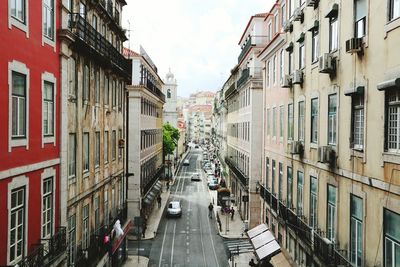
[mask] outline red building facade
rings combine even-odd
[[[65,228],[60,227],[59,195],[60,135],[60,122],[59,118],[60,102],[60,67],[59,48],[57,40],[57,31],[60,23],[59,19],[60,1],[52,0],[35,1],[21,0],[0,1],[0,43],[0,194],[0,266],[12,266],[29,262],[30,266],[47,266],[57,264],[62,260],[65,249]]]

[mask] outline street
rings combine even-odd
[[[201,149],[192,149],[187,158],[191,161],[189,166],[182,166],[181,170],[176,177],[174,185],[170,188],[171,192],[169,201],[178,200],[181,202],[183,214],[181,218],[166,218],[166,209],[164,211],[156,237],[149,246],[149,241],[144,242],[143,247],[150,250],[141,254],[150,257],[149,266],[153,267],[182,266],[228,266],[228,257],[225,250],[223,240],[217,233],[215,217],[208,219],[208,206],[210,202],[206,179],[200,163],[201,153]],[[191,181],[190,177],[193,172],[199,172],[203,179],[199,182]],[[136,249],[138,244],[133,242],[129,244],[130,251],[134,250],[133,245]]]

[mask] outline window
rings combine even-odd
[[[316,62],[318,60],[319,50],[319,39],[318,35],[319,33],[318,28],[315,28],[312,32],[312,62]]]
[[[284,122],[284,106],[280,106],[280,138],[283,139],[284,127],[283,128]]]
[[[46,136],[53,136],[54,134],[54,84],[49,82],[44,81],[43,98],[43,135]]]
[[[266,161],[266,186],[268,189],[269,185],[268,187],[269,183],[269,159],[267,156]]]
[[[332,17],[328,20],[330,21],[329,24],[329,51],[332,52],[337,50],[338,48],[338,21],[337,17]]]
[[[350,197],[351,198],[350,207],[351,216],[350,221],[350,259],[351,263],[355,266],[362,266],[362,262],[363,254],[362,256],[363,248],[362,250],[363,230],[363,203],[362,199],[356,196],[351,194]]]
[[[305,52],[304,41],[303,41],[299,43],[299,69],[301,69],[305,67]]]
[[[354,4],[355,6],[355,19],[354,17],[355,24],[354,28],[355,32],[355,37],[360,38],[366,35],[366,19],[367,5],[366,0],[355,0]]]
[[[89,248],[89,208],[89,203],[82,208],[82,249],[86,249]]]
[[[85,132],[87,133],[83,133],[83,141],[82,145],[83,153],[83,172],[88,172],[89,170],[89,133]]]
[[[303,187],[304,177],[302,172],[298,171],[297,174],[297,213],[298,215],[302,215],[303,213]]]
[[[9,3],[10,4],[11,16],[15,19],[24,24],[25,24],[26,20],[26,0],[10,0]]]
[[[312,99],[311,100],[311,143],[317,143],[318,141],[318,99],[316,98]]]
[[[274,33],[276,34],[278,31],[278,22],[279,24],[278,17],[278,13],[277,11],[274,15]]]
[[[114,78],[112,81],[112,107],[115,108],[116,108],[117,96],[116,89],[117,91],[116,85],[116,81]]]
[[[99,70],[96,70],[94,74],[95,74],[95,101],[97,104],[100,103],[100,74]]]
[[[277,61],[276,54],[273,58],[272,75],[273,84],[276,85],[276,82],[277,78],[276,80],[277,71],[276,69],[277,65]]]
[[[292,202],[293,198],[293,188],[292,167],[287,167],[287,203],[289,208],[292,208],[293,206]]]
[[[336,208],[336,189],[333,185],[328,185],[328,189],[327,210],[327,235],[326,237],[333,242],[335,241],[335,233],[336,235],[335,228]]]
[[[167,98],[171,98],[171,91],[169,88],[167,91]]]
[[[298,140],[300,141],[304,141],[305,139],[305,112],[304,105],[305,105],[304,101],[300,101],[298,104]]]
[[[312,228],[317,228],[317,198],[317,178],[313,176],[310,176],[310,211],[309,226]]]
[[[25,238],[25,187],[21,187],[11,191],[9,217],[10,215],[9,238],[10,241],[9,246],[9,262],[11,263],[16,262],[24,256]]]
[[[119,143],[118,146],[118,157],[121,158],[122,156],[123,149],[121,148],[119,148],[119,147]],[[122,131],[120,128],[118,131],[118,139],[121,140],[123,139],[122,132]],[[154,136],[154,144],[155,142],[155,134]]]
[[[75,133],[71,133],[69,134],[68,147],[68,177],[72,178],[75,177],[76,173],[76,135]]]
[[[356,94],[352,96],[352,140],[353,142],[352,147],[355,149],[362,150],[363,148],[364,136],[364,94]]]
[[[104,80],[104,105],[107,105],[108,107],[109,101],[109,80],[108,76],[105,75]]]
[[[94,209],[94,224],[96,232],[100,229],[100,219],[99,202],[99,197],[97,196],[95,196],[93,205]]]
[[[90,88],[90,72],[89,65],[84,65],[83,74],[83,94],[82,92],[83,101],[89,101],[89,97],[90,93],[89,94]]]
[[[280,79],[282,80],[284,77],[284,62],[285,64],[284,60],[285,62],[284,54],[284,50],[281,50],[280,53]]]
[[[268,88],[271,84],[271,63],[272,62],[268,61],[267,66],[266,72],[267,70],[266,77],[266,84]]]
[[[283,199],[283,165],[280,161],[278,165],[279,167],[279,172],[278,189],[278,199],[281,200]]]
[[[400,0],[389,0],[389,21],[391,21],[399,17],[400,17]]]
[[[275,184],[275,170],[276,170],[275,168],[276,164],[275,160],[272,160],[272,168],[271,183],[271,190],[272,194],[276,195]]]
[[[48,178],[43,181],[42,190],[42,237],[43,239],[51,237],[53,233],[53,199],[53,177],[49,177],[51,178]]]
[[[120,81],[118,84],[118,110],[121,111],[122,111],[122,97],[123,89],[122,84]]]
[[[289,0],[289,17],[292,17],[294,13],[295,7],[295,0]]]
[[[98,25],[97,21],[97,17],[98,16],[94,15],[92,17],[92,26],[97,32],[97,25]]]
[[[281,7],[281,28],[286,19],[286,6],[284,2],[283,3]]]
[[[288,140],[293,140],[294,138],[294,123],[293,104],[288,104],[288,136]]]
[[[26,136],[27,103],[26,80],[26,75],[12,71],[12,139],[25,138]]]
[[[86,5],[84,3],[80,2],[79,5],[79,13],[82,18],[86,19]]]
[[[69,266],[74,266],[76,254],[76,215],[74,214],[68,217],[68,251],[69,249],[68,258],[69,256],[68,260]]]
[[[109,213],[108,209],[109,211],[108,202],[108,194],[107,187],[104,191],[104,224],[107,225],[109,224]]]
[[[386,121],[387,129],[387,147],[390,152],[395,152],[400,153],[400,90],[392,90],[387,92],[386,91],[387,113],[387,117]]]
[[[387,209],[384,209],[384,219],[383,217],[384,225],[384,267],[398,267],[400,263],[400,233],[399,229],[400,221],[400,215],[391,211]]]
[[[288,74],[291,74],[293,71],[293,50],[291,50],[289,51],[288,64]]]
[[[328,104],[328,144],[333,145],[337,144],[336,143],[336,134],[337,114],[337,96],[338,95],[334,94],[333,95],[329,95]]]
[[[69,94],[73,96],[76,96],[76,87],[77,83],[76,82],[77,78],[76,73],[76,63],[75,59],[71,57],[70,59],[69,57]]]
[[[95,165],[95,168],[98,168],[100,163],[100,132],[96,131],[98,132],[95,132],[95,163],[94,161]]]
[[[116,148],[117,146],[116,141],[117,143],[116,138],[116,132],[115,129],[112,133],[112,160],[115,160],[116,158]]]
[[[273,116],[272,120],[273,118],[272,127],[272,133],[273,137],[276,137],[276,115],[277,117],[276,107],[274,107],[273,110]]]
[[[106,131],[104,133],[104,164],[107,164],[109,161],[109,133],[110,132]]]
[[[268,39],[271,40],[272,40],[272,26],[271,21],[268,25]]]
[[[43,19],[43,32],[44,36],[51,40],[54,40],[54,0],[43,0],[43,15],[42,13]]]

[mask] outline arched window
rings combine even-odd
[[[169,88],[167,91],[167,98],[171,98],[171,91]]]

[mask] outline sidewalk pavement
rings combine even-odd
[[[132,256],[128,256],[127,260],[124,262],[122,266],[125,267],[147,267],[148,265],[149,259],[145,257],[141,256],[134,256],[130,255]]]

